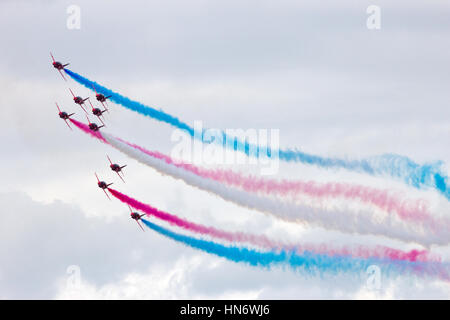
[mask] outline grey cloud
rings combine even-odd
[[[164,264],[170,262],[173,256],[183,255],[183,247],[175,245],[150,232],[142,232],[126,214],[126,210],[122,206],[123,217],[114,219],[109,222],[103,218],[87,218],[76,206],[65,204],[59,201],[49,204],[44,204],[34,201],[24,194],[16,193],[0,193],[0,205],[2,209],[0,227],[0,297],[33,299],[38,298],[50,299],[57,293],[57,280],[65,276],[66,268],[71,265],[80,265],[83,278],[92,284],[99,285],[119,279],[128,273],[146,269],[151,264]],[[136,251],[140,258],[136,259]]]
[[[127,217],[106,223],[101,219],[87,218],[73,203],[102,206],[89,196],[93,189],[93,172],[100,170],[108,180],[105,152],[120,162],[129,162],[128,172],[146,170],[77,131],[70,132],[56,114],[55,100],[67,111],[75,111],[77,119],[84,121],[82,110],[73,104],[67,88],[71,87],[82,96],[93,94],[72,81],[65,83],[51,66],[49,51],[59,60],[71,63],[71,68],[124,94],[178,116],[191,124],[196,120],[203,120],[206,127],[229,128],[281,128],[281,146],[302,148],[305,152],[353,157],[389,152],[404,154],[421,161],[450,160],[448,121],[450,117],[448,86],[450,82],[449,1],[377,1],[382,9],[382,30],[370,31],[365,28],[366,8],[372,1],[239,1],[118,1],[77,1],[82,11],[82,29],[71,31],[66,28],[66,9],[73,1],[0,1],[0,33],[3,45],[0,55],[0,107],[2,150],[2,179],[0,191],[21,191],[1,194],[0,297],[53,297],[55,290],[54,280],[62,276],[68,264],[79,264],[88,281],[100,286],[121,278],[131,270],[141,271],[153,263],[162,263],[169,268],[180,255],[190,256],[194,252],[149,233],[139,234]],[[261,297],[306,297],[309,291],[329,297],[343,295],[340,283],[328,295],[325,283],[303,282],[291,274],[275,273],[224,263],[212,271],[202,267],[188,275],[192,293],[217,293],[242,288],[262,290]],[[106,130],[150,148],[170,152],[172,128],[112,105]],[[51,194],[52,183],[54,197],[63,200],[47,204],[38,203],[23,194],[31,185],[35,189],[48,187]],[[131,180],[126,187],[152,191],[152,196],[164,198],[167,188],[157,188],[161,180],[149,179],[138,184]],[[167,204],[174,213],[197,206],[203,199],[197,197]],[[82,200],[66,199],[58,190],[62,184],[69,192],[83,195]],[[167,178],[167,183],[173,186],[173,197],[189,198],[179,186]],[[141,261],[133,260],[130,247],[144,253]],[[356,283],[348,297],[358,289]],[[217,271],[223,277],[215,280]],[[408,296],[400,290],[398,296]]]

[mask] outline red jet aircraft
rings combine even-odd
[[[67,121],[70,117],[71,116],[75,114],[76,113],[67,114],[66,112],[62,112],[59,107],[57,103],[55,102],[56,105],[58,109],[59,113],[59,117],[65,121],[68,127],[72,130],[72,129]]]
[[[53,64],[52,62],[53,67],[57,69],[61,75],[64,80],[67,81],[62,72],[60,71],[65,69],[63,68],[69,65],[69,63],[65,64],[59,63],[61,62],[55,61],[55,60],[51,52],[50,51],[51,58],[52,56]]]
[[[145,217],[145,214],[140,214],[136,212],[133,212],[131,207],[129,206],[128,206],[130,210],[130,217],[136,221],[139,226],[142,230],[143,231],[145,232],[143,228],[139,222],[144,215]]]
[[[92,111],[93,115],[97,116],[100,121],[103,125],[105,125],[101,118],[104,112],[109,111],[106,108],[106,106],[104,110],[102,110],[98,108],[94,108],[94,107],[90,101],[89,99],[89,102],[92,108]]]
[[[95,175],[97,179],[98,183],[97,183],[99,188],[101,188],[105,193],[107,197],[111,200],[111,199],[107,193],[105,189],[106,189],[111,185],[114,183],[107,184],[106,182],[102,181],[100,181],[96,173],[95,174]]]
[[[105,106],[106,102],[107,99],[111,97],[111,94],[110,96],[106,96],[102,94],[97,93],[96,89],[94,85],[92,85],[94,90],[96,93],[96,98],[100,103],[101,101],[102,105],[106,108]]]
[[[89,129],[95,132],[99,130],[101,128],[105,126],[103,125],[99,126],[95,123],[91,123],[88,117],[86,116],[87,119],[89,124],[88,127],[89,125]]]
[[[75,96],[72,90],[69,88],[70,91],[73,97],[73,101],[77,104],[81,106],[80,107],[84,110],[86,114],[88,114],[84,107],[83,108],[83,103],[84,105],[85,101],[89,99],[89,97],[84,99],[79,96]]]
[[[120,166],[120,165],[113,163],[112,162],[108,155],[107,156],[107,157],[110,163],[110,167],[112,171],[116,172],[123,182],[125,183],[125,181],[124,180],[120,174],[121,171],[123,176],[124,174],[122,170],[122,169],[128,165],[126,165]]]

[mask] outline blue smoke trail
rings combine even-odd
[[[223,146],[238,151],[243,152],[249,156],[257,156],[262,153],[270,157],[279,157],[279,159],[286,161],[293,161],[328,168],[341,168],[353,171],[366,173],[372,175],[388,175],[399,179],[409,185],[419,189],[423,187],[430,187],[439,191],[450,201],[450,191],[449,180],[447,176],[441,172],[442,162],[421,165],[414,162],[406,157],[393,154],[389,154],[358,160],[346,160],[337,158],[323,157],[312,155],[296,150],[272,150],[268,148],[260,148],[245,142],[240,141],[234,137],[229,137],[223,132],[221,132],[223,138],[221,141]],[[189,135],[206,143],[203,139],[203,134],[198,132],[193,128],[179,119],[164,112],[132,100],[117,93],[66,68],[65,72],[74,80],[91,90],[95,87],[98,92],[107,96],[111,96],[110,100],[131,110],[150,117],[159,121],[165,122],[188,133]]]
[[[383,266],[383,274],[403,272],[408,266],[413,268],[408,271],[421,270],[425,263],[421,262],[392,261],[380,259],[369,259],[353,258],[349,256],[331,256],[306,252],[301,255],[293,252],[279,251],[281,252],[261,252],[243,247],[227,246],[210,241],[198,239],[176,233],[155,224],[145,219],[141,219],[144,224],[149,228],[167,237],[191,247],[222,257],[234,262],[243,262],[253,266],[269,268],[275,265],[289,266],[294,270],[300,270],[312,275],[325,273],[336,274],[340,272],[352,272],[358,274],[366,271],[369,266],[374,265]]]

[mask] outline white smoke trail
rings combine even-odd
[[[433,244],[446,245],[450,243],[450,233],[440,230],[431,230],[427,227],[416,225],[410,226],[392,215],[388,215],[381,217],[370,211],[349,212],[345,211],[331,211],[320,209],[314,209],[298,204],[283,202],[277,199],[261,196],[226,186],[216,181],[201,177],[154,157],[148,155],[137,149],[132,147],[103,131],[102,135],[109,144],[130,157],[153,168],[162,174],[182,180],[189,185],[212,193],[226,200],[250,209],[254,209],[284,220],[294,222],[307,222],[328,229],[332,229],[350,233],[379,235],[394,239],[421,244],[428,247]]]

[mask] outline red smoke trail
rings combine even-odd
[[[318,198],[333,198],[342,197],[347,199],[358,200],[377,206],[379,208],[388,212],[396,212],[398,216],[405,220],[412,220],[432,222],[432,228],[437,227],[431,218],[431,214],[428,212],[423,200],[411,201],[402,201],[401,199],[391,196],[388,191],[359,185],[352,185],[341,183],[319,183],[311,181],[280,181],[251,176],[243,176],[242,174],[227,170],[209,170],[201,168],[191,164],[183,163],[174,160],[170,157],[155,151],[149,151],[144,148],[116,137],[112,137],[152,157],[160,159],[171,165],[178,167],[202,177],[217,181],[232,186],[241,188],[248,192],[269,194],[288,195],[304,194],[310,196]],[[86,125],[70,118],[71,122],[81,130],[102,141],[108,143],[99,131],[94,132]]]
[[[354,256],[362,258],[374,258],[387,259],[395,261],[402,261],[437,262],[441,260],[437,257],[431,257],[426,250],[412,250],[408,252],[382,246],[377,246],[372,249],[360,246],[353,248],[332,249],[325,245],[316,245],[312,244],[302,245],[288,245],[273,241],[262,235],[253,235],[240,232],[229,232],[217,229],[213,227],[209,227],[194,223],[176,216],[159,210],[147,204],[145,204],[118,191],[111,188],[107,188],[113,196],[124,203],[151,216],[155,217],[192,232],[210,236],[232,242],[246,242],[257,246],[274,250],[294,250],[299,253],[308,251],[319,254],[323,254],[339,256]]]
[[[81,130],[90,135],[98,139],[107,144],[109,144],[103,137],[100,132],[101,131],[94,131],[89,128],[89,126],[76,120],[69,118],[70,121],[77,127]]]

